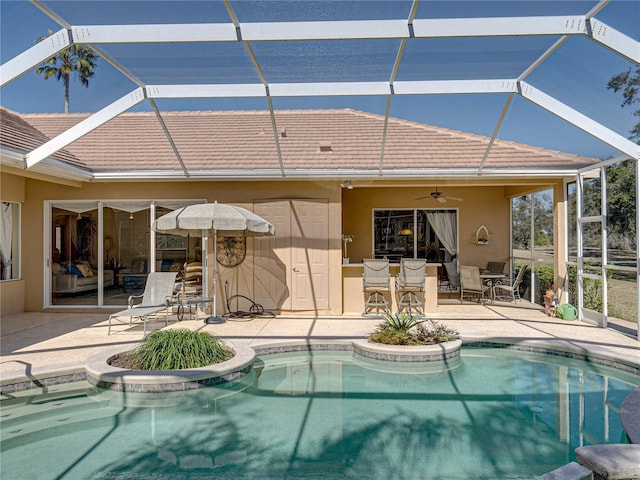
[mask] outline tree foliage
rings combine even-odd
[[[58,80],[62,80],[65,88],[65,113],[69,113],[69,94],[70,78],[73,72],[84,86],[88,88],[89,82],[89,78],[94,75],[98,57],[94,51],[88,46],[81,44],[74,44],[61,51],[55,56],[50,58],[36,69],[36,75],[44,75],[45,80],[53,76]],[[36,43],[43,41],[54,33],[50,29],[48,35],[36,38]]]
[[[632,105],[640,102],[640,67],[636,67],[635,74],[630,67],[629,71],[619,73],[613,76],[609,81],[606,87],[616,92],[621,92],[624,100],[621,106],[623,107]],[[631,134],[630,138],[640,144],[640,120],[630,132]],[[636,117],[640,117],[640,109],[636,109],[633,113]]]
[[[609,241],[612,246],[626,250],[633,249],[632,241],[635,237],[637,225],[635,220],[637,206],[635,169],[636,171],[636,160],[629,160],[614,165],[608,166],[605,173],[607,182],[607,222],[609,230]]]
[[[542,191],[534,194],[533,201],[533,212],[535,228],[534,235],[534,246],[539,247],[549,246],[553,244],[553,214],[552,197],[550,191]],[[513,199],[512,208],[512,227],[513,243],[516,248],[527,249],[531,249],[531,195],[526,195]]]

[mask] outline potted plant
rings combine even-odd
[[[343,248],[343,264],[349,264],[349,259],[347,249],[347,244],[352,242],[354,236],[350,234],[342,234],[342,239],[344,247]]]
[[[440,248],[439,244],[435,242],[430,242],[432,243],[427,244],[426,248],[427,252],[427,257],[428,261],[437,261]]]

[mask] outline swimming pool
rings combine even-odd
[[[96,390],[85,382],[49,388],[46,394],[23,393],[2,400],[0,455],[3,478],[37,479],[300,478],[329,479],[345,478],[444,479],[532,478],[574,460],[573,449],[583,444],[620,442],[624,435],[617,412],[624,398],[640,383],[640,377],[625,372],[560,357],[498,349],[464,348],[458,362],[437,366],[396,365],[362,358],[347,352],[308,352],[259,356],[253,371],[245,379],[221,386],[176,393],[140,394]]]

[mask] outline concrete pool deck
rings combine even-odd
[[[0,382],[2,386],[83,372],[87,359],[106,350],[139,343],[143,337],[141,323],[130,327],[124,325],[111,335],[107,335],[109,311],[78,313],[44,312],[19,314],[2,318],[0,337]],[[427,316],[459,331],[464,343],[488,342],[515,344],[526,347],[551,349],[559,353],[566,352],[604,360],[609,364],[640,374],[640,341],[611,329],[603,329],[581,321],[568,321],[546,316],[538,308],[525,308],[527,304],[463,304],[453,302],[438,306],[438,312]],[[245,321],[231,320],[221,324],[205,324],[200,320],[185,320],[178,322],[172,317],[168,328],[186,328],[214,333],[233,344],[265,348],[292,342],[346,341],[365,338],[382,319],[357,316],[333,316],[319,317],[282,315],[274,318],[255,318]],[[164,316],[148,321],[149,330],[164,328]]]

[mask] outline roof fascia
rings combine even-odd
[[[541,107],[620,151],[637,159],[640,158],[640,145],[636,144],[574,109],[536,88],[526,82],[519,82],[520,95],[535,104]]]
[[[29,153],[25,156],[26,164],[26,168],[30,168],[44,159],[73,142],[127,110],[144,100],[144,89],[138,88],[82,121]]]
[[[55,159],[49,158],[32,170],[26,171],[24,168],[24,154],[2,148],[0,150],[0,166],[3,173],[9,173],[14,175],[46,181],[52,183],[62,184],[76,187],[80,187],[83,182],[87,182],[93,180],[93,175],[85,169]]]
[[[632,160],[632,158],[626,155],[622,155],[616,157],[605,160],[597,164],[592,165],[583,167],[578,169],[577,173],[583,173],[594,169],[595,168],[605,168],[609,166],[617,164],[625,161]]]
[[[353,169],[286,169],[285,173],[287,180],[307,180],[311,177],[315,180],[344,180],[344,178],[377,180],[392,179],[413,179],[425,181],[425,177],[433,178],[482,179],[515,177],[524,178],[560,178],[576,175],[577,168],[527,168],[523,169],[503,168],[485,168],[481,177],[476,168],[444,169],[432,168],[418,169],[359,170]],[[189,181],[216,180],[284,180],[279,168],[246,171],[237,169],[190,171]],[[93,181],[118,181],[171,180],[185,180],[184,176],[180,170],[153,170],[123,171],[104,171],[94,172]]]

